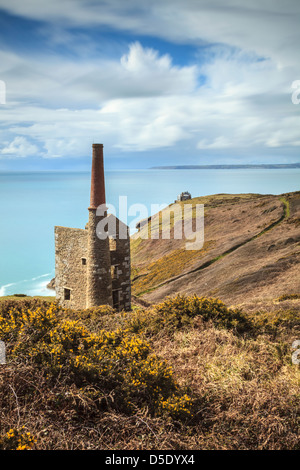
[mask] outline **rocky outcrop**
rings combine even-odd
[[[47,285],[46,287],[51,290],[55,290],[55,278],[53,278]]]

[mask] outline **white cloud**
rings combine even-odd
[[[169,55],[165,55],[160,58],[158,52],[150,48],[144,49],[139,42],[135,42],[129,46],[129,53],[122,56],[121,61],[122,66],[129,71],[135,73],[147,73],[155,71],[167,71],[170,69],[172,60]]]
[[[258,146],[262,148],[299,147],[299,108],[291,103],[291,84],[298,76],[300,30],[298,26],[300,2],[258,0],[248,3],[236,0],[223,1],[155,0],[146,4],[134,0],[118,1],[52,0],[52,3],[13,0],[9,3],[0,0],[0,6],[13,13],[36,19],[44,19],[47,11],[47,20],[57,28],[57,42],[71,44],[72,30],[64,30],[64,25],[104,25],[134,33],[149,34],[175,41],[203,46],[192,64],[176,67],[170,54],[162,54],[153,48],[145,48],[137,41],[129,44],[128,52],[115,58],[88,56],[63,57],[58,55],[46,56],[21,56],[7,51],[0,53],[0,77],[5,79],[7,86],[7,104],[0,112],[0,121],[3,125],[0,136],[4,145],[1,155],[30,155],[34,150],[44,157],[83,156],[92,140],[105,142],[105,146],[123,151],[143,151],[182,145],[197,150],[221,150]],[[200,77],[206,77],[202,86]],[[13,141],[7,135],[16,135]]]
[[[298,147],[299,143],[298,132],[300,120],[297,106],[293,105],[286,84],[288,75],[285,70],[277,70],[274,64],[269,61],[248,63],[238,57],[220,57],[211,63],[189,70],[189,79],[185,80],[186,69],[178,67],[173,70],[171,58],[167,58],[162,61],[158,53],[145,49],[134,43],[130,48],[127,56],[112,64],[112,69],[119,69],[130,63],[131,71],[136,81],[142,76],[143,95],[139,90],[137,97],[123,94],[117,99],[112,99],[108,92],[108,99],[98,100],[98,89],[86,92],[91,94],[90,103],[98,102],[97,106],[78,110],[80,100],[87,100],[85,91],[74,96],[73,109],[68,107],[55,109],[47,106],[35,106],[21,103],[8,105],[4,113],[0,114],[0,123],[10,123],[10,132],[20,137],[2,150],[2,154],[14,155],[17,151],[22,155],[31,155],[35,147],[28,142],[33,139],[36,145],[40,144],[39,154],[45,157],[73,157],[85,155],[91,141],[103,141],[106,147],[123,151],[142,151],[170,147],[181,143],[198,150],[222,150],[258,145],[264,148],[274,148],[282,146]],[[163,68],[166,85],[169,80],[173,93],[166,93],[164,82],[159,84],[160,90],[153,91],[151,80],[156,73],[161,73]],[[196,72],[206,76],[206,84],[196,88],[194,84],[197,78]],[[100,84],[109,89],[110,80]],[[63,87],[61,83],[60,95],[63,99]],[[37,86],[37,94],[42,92]],[[143,76],[145,68],[149,71]],[[74,77],[76,68],[74,63]]]
[[[5,145],[0,151],[1,154],[15,157],[21,157],[34,156],[38,150],[37,146],[30,143],[27,139],[22,136],[16,136],[13,141],[9,143],[6,143]]]
[[[177,67],[172,65],[172,58],[168,55],[159,56],[159,52],[151,48],[143,48],[139,41],[129,45],[129,53],[122,56],[120,61],[122,67],[119,71],[119,75],[131,83],[131,87],[134,91],[135,97],[139,94],[150,95],[175,94],[182,94],[194,91],[197,83],[197,68],[194,64],[193,66]]]
[[[259,55],[270,57],[282,64],[295,64],[300,53],[298,48],[300,32],[299,25],[300,4],[298,0],[253,0],[249,3],[242,0],[221,0],[156,0],[149,2],[142,2],[138,0],[74,0],[38,0],[29,0],[25,2],[21,0],[0,0],[0,7],[9,12],[32,19],[50,22],[61,27],[70,26],[106,26],[119,30],[129,31],[136,34],[146,34],[180,42],[201,43],[205,41],[212,43],[226,43],[240,48],[254,51]]]
[[[219,136],[211,143],[204,139],[198,142],[197,147],[199,149],[224,149],[229,148],[234,146],[234,142],[232,140],[231,142],[226,138],[223,136]]]
[[[9,73],[6,69],[10,92],[15,101],[8,100],[5,112],[0,115],[0,122],[10,124],[10,131],[34,139],[42,144],[41,155],[49,157],[84,155],[87,141],[100,135],[103,141],[110,141],[115,148],[142,150],[168,146],[186,136],[181,124],[176,118],[176,107],[172,106],[174,118],[170,119],[168,105],[164,105],[160,98],[170,96],[176,104],[177,98],[195,92],[197,80],[197,66],[185,67],[173,66],[171,56],[162,55],[150,48],[143,48],[139,42],[129,45],[129,51],[117,61],[104,60],[95,65],[89,62],[83,67],[81,63],[69,62],[55,64],[33,59],[26,64],[26,72],[22,74],[25,59],[14,56],[9,58],[14,65]],[[24,143],[19,136],[17,141],[2,149],[2,153],[13,155],[17,150],[15,145]],[[19,153],[25,155],[26,149],[19,148]],[[82,102],[86,105],[86,109],[80,109]],[[22,89],[18,86],[22,77]],[[39,102],[37,107],[30,102]],[[64,108],[55,106],[63,103]],[[29,146],[28,154],[34,148]]]
[[[14,53],[0,52],[0,77],[4,76],[7,84],[7,102],[31,103],[35,102],[55,108],[68,107],[76,108],[84,106],[99,107],[103,100],[141,96],[155,96],[165,94],[179,94],[191,92],[195,89],[197,82],[197,69],[196,65],[179,67],[173,66],[171,57],[167,55],[160,56],[158,52],[150,48],[143,48],[140,43],[136,42],[129,45],[129,53],[125,54],[118,60],[100,59],[96,61],[88,58],[83,61],[75,58],[73,60],[62,57],[57,57],[50,59],[46,57],[20,57]]]

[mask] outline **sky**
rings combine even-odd
[[[92,143],[103,143],[107,169],[148,168],[152,166],[187,164],[295,163],[300,161],[300,104],[293,97],[300,98],[300,0],[106,0],[105,0],[0,0],[0,171],[30,170],[89,170]]]

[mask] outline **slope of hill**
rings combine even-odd
[[[205,449],[232,450],[262,449],[269,450],[299,450],[299,392],[300,366],[292,360],[293,342],[300,337],[300,323],[299,298],[277,299],[276,313],[255,312],[248,314],[241,309],[231,309],[217,299],[179,296],[149,308],[135,309],[129,312],[116,312],[108,306],[79,311],[62,309],[58,305],[36,299],[6,299],[0,303],[0,336],[6,345],[6,364],[0,365],[0,450],[92,450],[160,450],[171,449],[176,451]]]
[[[134,300],[132,312],[117,312],[108,306],[77,311],[62,308],[52,299],[30,298],[23,296],[7,297],[0,302],[0,337],[6,347],[6,362],[0,366],[0,450],[61,450],[65,449],[164,450],[199,450],[203,449],[234,450],[299,450],[299,394],[300,372],[298,343],[300,335],[299,247],[300,238],[300,192],[278,195],[217,195],[192,200],[205,205],[205,241],[202,250],[185,250],[185,239],[144,239],[147,232],[146,224],[132,239],[133,281]],[[158,215],[153,218],[154,233],[158,234],[162,226]],[[176,217],[171,222],[171,236],[180,222]]]
[[[156,303],[168,296],[178,294],[196,294],[202,296],[217,297],[229,304],[240,304],[270,299],[286,294],[300,292],[300,192],[279,195],[268,195],[250,194],[230,195],[224,194],[195,198],[191,200],[174,204],[165,210],[171,209],[179,204],[182,208],[186,204],[204,204],[204,247],[200,250],[186,250],[185,240],[173,239],[174,229],[180,221],[175,219],[172,223],[170,240],[164,240],[158,234],[161,227],[161,218],[164,211],[152,217],[151,223],[157,239],[145,239],[151,225],[146,224],[132,237],[133,293],[136,297],[150,303]]]

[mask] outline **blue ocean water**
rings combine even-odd
[[[83,228],[88,220],[90,173],[68,172],[12,172],[0,174],[0,214],[1,222],[0,245],[0,295],[23,293],[29,295],[53,295],[52,291],[47,290],[46,285],[54,275],[54,225]],[[152,170],[116,170],[106,171],[106,188],[107,202],[116,209],[116,215],[129,224],[135,225],[135,220],[150,214],[152,205],[167,205],[173,202],[181,191],[189,191],[193,197],[221,193],[248,193],[277,194],[300,190],[300,169],[254,169]],[[127,222],[119,211],[119,197],[127,196],[127,206],[131,211],[131,215],[127,214]],[[139,211],[135,204],[143,205],[144,213]]]

